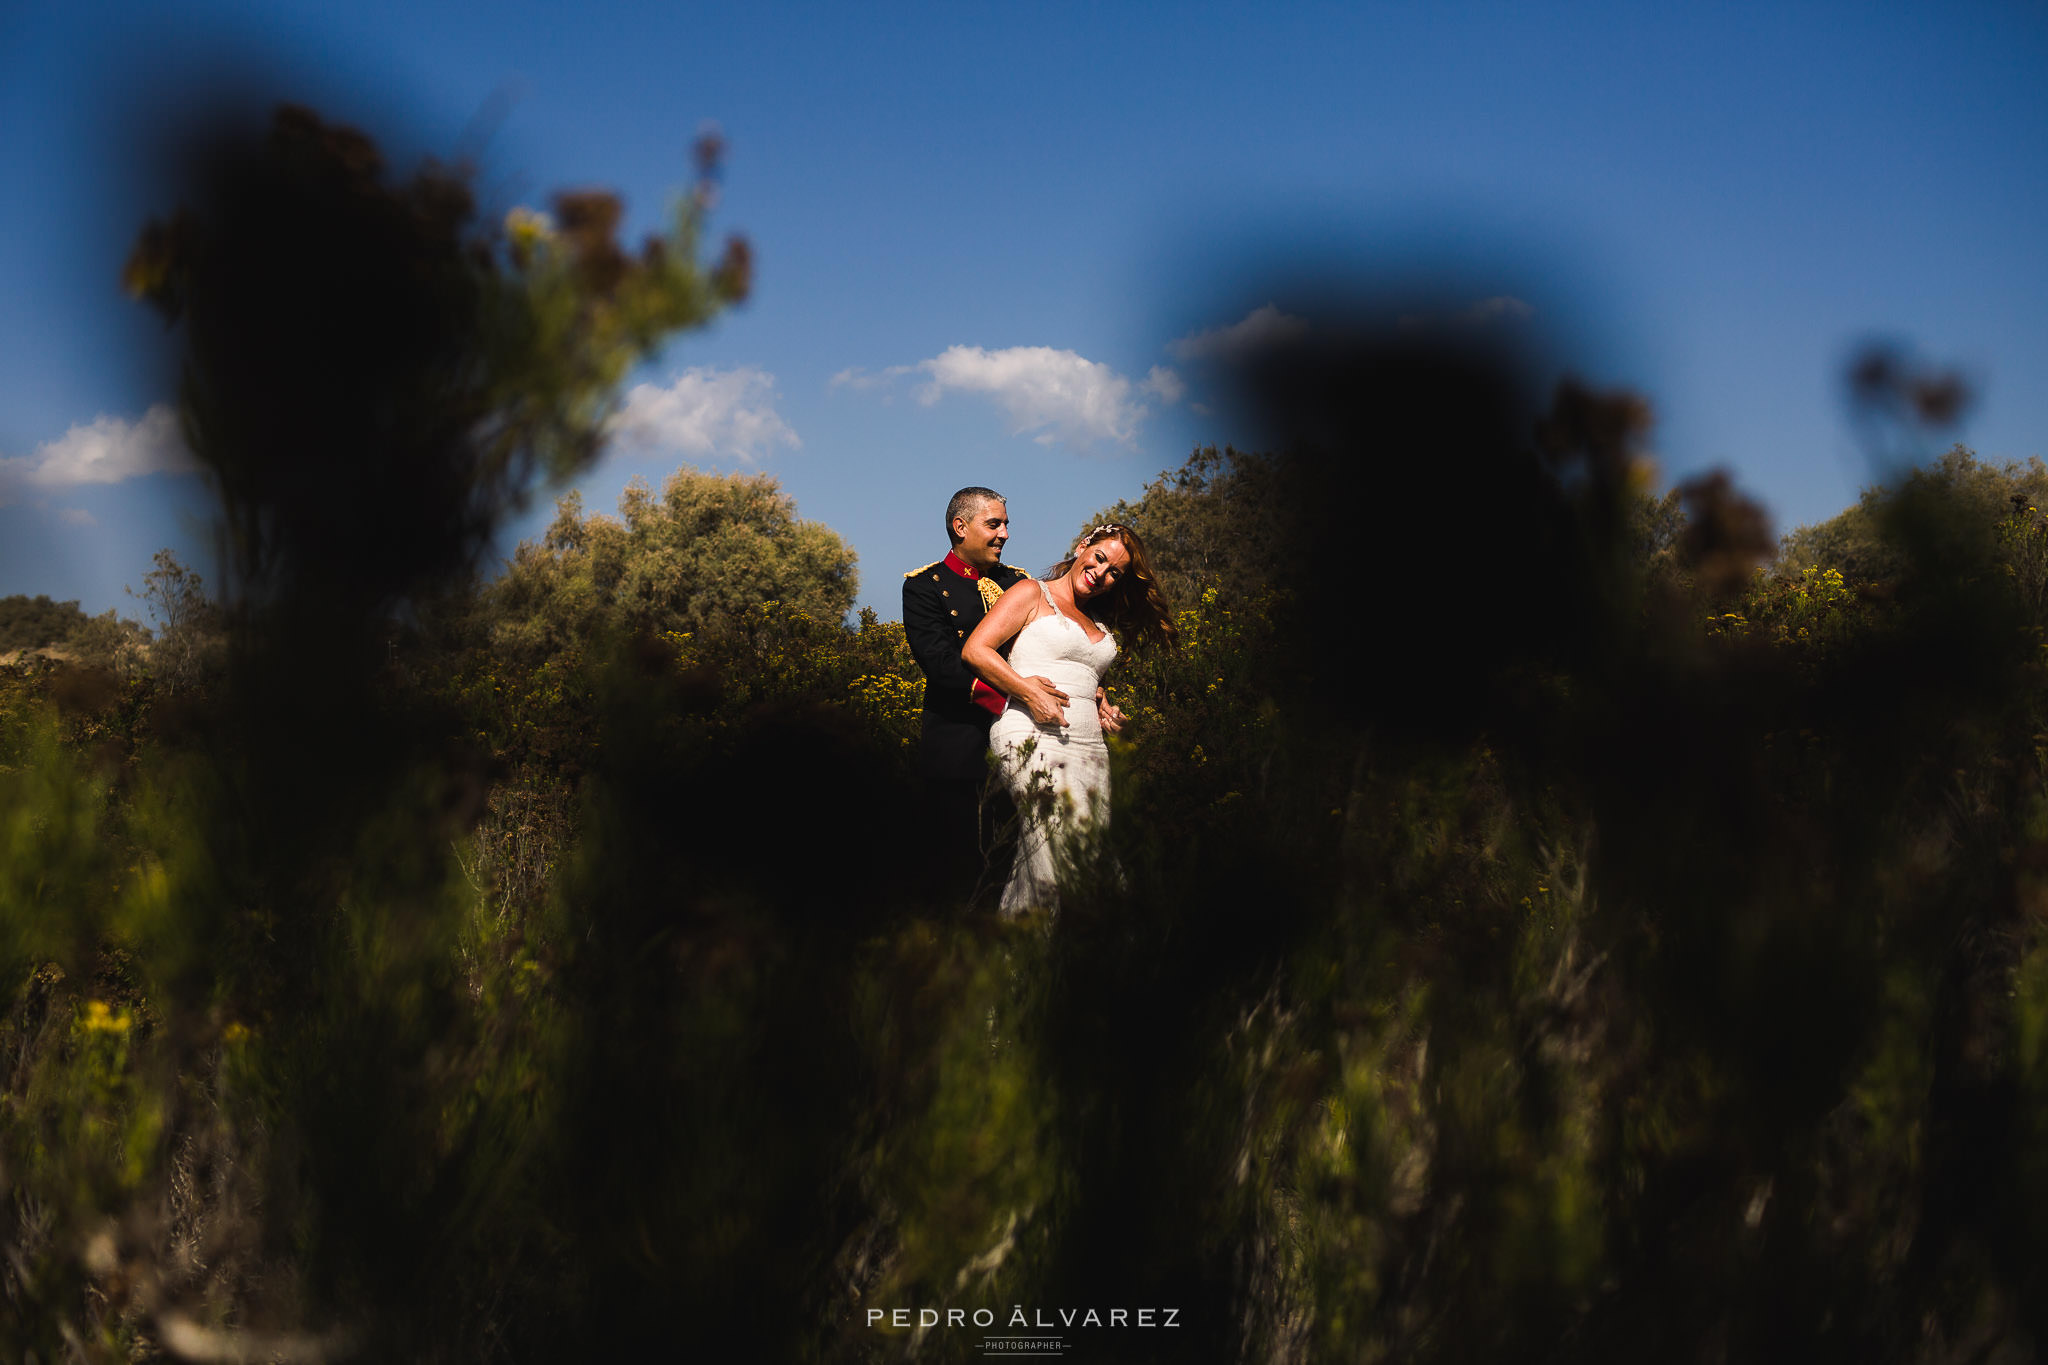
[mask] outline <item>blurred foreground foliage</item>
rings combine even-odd
[[[1130,1360],[1964,1360],[2033,1358],[2048,1288],[2048,785],[2048,535],[2028,468],[1983,466],[1961,451],[1791,541],[1774,574],[1760,513],[1717,479],[1645,493],[1640,403],[1571,386],[1533,399],[1512,366],[1403,337],[1307,345],[1244,377],[1279,454],[1207,451],[1103,515],[1145,527],[1181,616],[1183,646],[1120,663],[1115,823],[1050,923],[965,914],[929,889],[909,772],[920,680],[893,622],[844,623],[852,562],[764,481],[685,475],[595,525],[572,507],[499,585],[477,589],[472,569],[516,474],[595,450],[618,357],[736,295],[735,265],[695,266],[691,207],[667,247],[623,257],[597,200],[480,231],[444,172],[393,185],[357,138],[298,113],[222,160],[193,214],[149,240],[130,275],[191,322],[195,448],[218,481],[229,571],[192,656],[150,655],[124,672],[35,658],[0,670],[0,971],[3,1353],[23,1360],[969,1359],[980,1331],[869,1324],[871,1309],[1045,1313],[1176,1308],[1178,1327],[1067,1332],[1078,1356]],[[353,360],[336,443],[280,446],[262,420],[335,395],[272,392],[270,305],[210,279],[206,242],[277,218],[297,202],[288,279],[309,259],[444,284],[418,354]],[[746,542],[801,574],[735,577],[711,545]],[[368,347],[392,322],[376,305],[320,322]],[[410,455],[364,470],[351,452],[368,429]],[[402,508],[389,495],[419,464],[426,493]]]

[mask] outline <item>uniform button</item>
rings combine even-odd
[[[958,614],[957,610],[951,610],[948,615],[956,616],[956,618]]]
[[[956,630],[956,636],[964,637],[964,630]]]
[[[949,597],[950,595],[949,591],[942,589],[942,596]]]
[[[940,581],[938,576],[935,572],[932,576],[932,581]]]

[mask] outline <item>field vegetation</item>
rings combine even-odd
[[[1243,376],[1271,447],[1203,451],[1097,517],[1143,528],[1180,619],[1178,647],[1130,651],[1111,683],[1132,724],[1115,749],[1116,813],[1053,920],[968,913],[926,878],[911,757],[921,683],[897,622],[858,617],[852,553],[765,479],[681,472],[602,519],[571,503],[488,584],[482,551],[503,513],[601,448],[606,396],[635,359],[744,294],[745,250],[701,260],[702,198],[637,255],[612,241],[617,205],[587,193],[503,225],[479,224],[458,174],[388,175],[360,136],[288,110],[263,139],[224,141],[198,161],[188,213],[145,234],[129,281],[182,329],[190,424],[220,500],[226,572],[212,588],[160,558],[153,645],[122,659],[21,658],[0,669],[0,1354],[15,1360],[969,1360],[981,1333],[869,1324],[869,1309],[1178,1309],[1176,1328],[1068,1334],[1091,1360],[2024,1361],[2048,1339],[2048,538],[2040,465],[1988,465],[1959,447],[1774,548],[1759,511],[1720,478],[1654,491],[1642,402],[1573,385],[1531,394],[1516,361],[1404,336],[1310,341]],[[1862,394],[1898,441],[1931,441],[1947,415],[1912,375],[1886,370]],[[73,637],[79,613],[10,599],[6,621],[25,649]]]

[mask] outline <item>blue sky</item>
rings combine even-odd
[[[952,488],[979,481],[1011,494],[1013,562],[1043,565],[1082,519],[1206,443],[1245,439],[1207,400],[1202,364],[1246,324],[1286,320],[1269,280],[1305,259],[1398,283],[1429,274],[1509,325],[1541,329],[1591,382],[1639,389],[1660,415],[1653,443],[1668,479],[1724,464],[1788,527],[1834,513],[1870,478],[1846,423],[1839,374],[1850,347],[1883,336],[1966,372],[1980,397],[1958,436],[1988,458],[2048,454],[2048,9],[2036,3],[1655,6],[1606,4],[1088,5],[452,4],[439,0],[113,5],[89,1],[0,8],[0,506],[0,588],[123,608],[162,544],[206,568],[198,481],[181,473],[157,405],[172,397],[148,356],[162,328],[116,286],[134,230],[163,204],[135,134],[151,117],[254,65],[272,90],[379,135],[398,164],[453,150],[496,97],[511,101],[482,158],[485,201],[501,209],[588,184],[622,191],[637,236],[690,176],[689,143],[706,119],[722,126],[731,151],[717,228],[745,231],[758,252],[755,299],[650,364],[626,407],[634,433],[581,482],[587,507],[608,511],[629,476],[658,483],[677,464],[766,471],[860,552],[863,602],[896,616],[899,574],[944,550],[939,515]]]

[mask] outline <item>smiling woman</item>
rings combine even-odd
[[[1171,613],[1157,592],[1141,539],[1128,526],[1111,524],[1094,527],[1046,578],[1013,585],[975,630],[962,651],[963,662],[1010,701],[990,731],[990,746],[1019,807],[1022,822],[1013,867],[1000,907],[1005,917],[1058,906],[1058,865],[1073,858],[1076,841],[1105,828],[1109,813],[1109,757],[1104,735],[1121,729],[1122,717],[1103,697],[1100,681],[1119,653],[1109,621],[1136,635],[1172,640]]]

